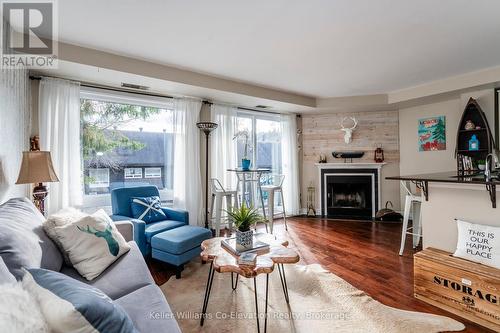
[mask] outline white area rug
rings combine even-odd
[[[285,300],[277,269],[269,276],[268,332],[303,332],[312,333],[335,332],[370,332],[375,333],[408,332],[428,333],[446,331],[459,331],[465,328],[463,324],[446,317],[418,312],[406,311],[385,306],[318,265],[285,265],[290,301],[288,306]],[[181,279],[177,280],[173,277],[161,287],[184,333],[197,332],[256,332],[255,307],[253,287],[253,279],[240,278],[237,290],[231,291],[231,273],[218,274],[216,271],[207,311],[207,318],[203,327],[199,326],[200,316],[208,274],[209,264],[204,265],[194,262],[186,266]],[[263,313],[265,302],[265,275],[258,275],[257,280],[259,303],[259,312]],[[263,318],[260,327],[263,328]]]

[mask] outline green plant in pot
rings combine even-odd
[[[479,160],[477,160],[477,166],[479,170],[484,171],[486,167],[486,163],[485,160],[481,159]]]
[[[260,222],[265,222],[264,218],[258,213],[258,210],[252,207],[248,207],[244,201],[240,208],[235,208],[227,212],[229,216],[232,220],[237,229],[236,232],[236,243],[243,246],[247,247],[252,245],[253,241],[253,232],[251,229],[252,226]]]

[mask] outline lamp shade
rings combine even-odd
[[[25,184],[49,182],[58,182],[59,180],[54,170],[51,157],[50,152],[46,151],[27,151],[23,153],[23,157],[18,179],[16,184]]]

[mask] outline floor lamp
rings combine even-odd
[[[209,170],[208,166],[209,156],[209,139],[210,133],[218,127],[218,124],[213,122],[199,122],[196,124],[199,129],[205,133],[206,139],[206,155],[205,166],[206,170],[205,185],[205,228],[209,229],[208,216],[208,180],[209,174],[208,176]]]

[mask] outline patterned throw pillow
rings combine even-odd
[[[72,208],[66,208],[61,210],[54,214],[50,215],[47,219],[43,224],[43,228],[46,233],[57,246],[62,254],[64,261],[66,265],[71,266],[71,262],[59,241],[55,229],[56,227],[60,227],[70,223],[72,223],[88,215],[79,210]]]
[[[56,235],[63,250],[67,255],[72,265],[82,276],[88,280],[92,280],[98,276],[108,267],[121,256],[130,250],[130,246],[119,232],[113,222],[103,210],[100,210],[95,213],[84,217],[72,223],[68,223],[53,229],[55,235]]]
[[[137,219],[142,220],[146,223],[161,221],[166,219],[166,215],[161,208],[161,202],[159,196],[153,196],[149,197],[135,197],[131,198],[131,206],[133,217]]]
[[[24,289],[38,301],[42,313],[51,332],[58,333],[86,332],[119,333],[133,333],[137,332],[130,318],[122,307],[115,303],[106,295],[96,288],[90,286],[57,272],[41,269],[28,269],[25,274],[22,282]],[[31,319],[32,313],[30,312],[26,319]]]

